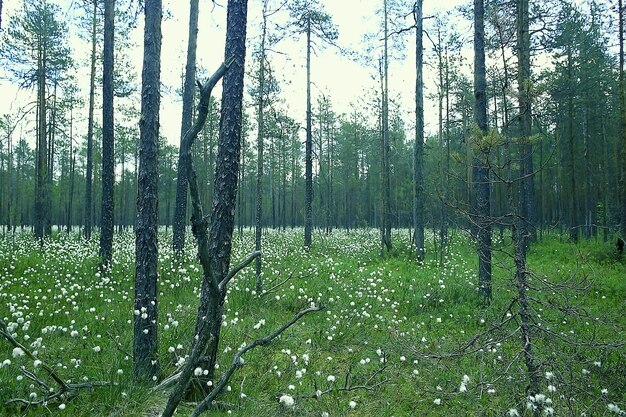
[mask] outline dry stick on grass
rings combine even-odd
[[[279,283],[266,290],[259,294],[259,298],[266,295],[283,285],[287,282],[293,278],[294,271],[291,271],[288,277]],[[269,284],[271,285],[274,281]]]
[[[201,401],[191,415],[191,417],[196,417],[209,409],[215,398],[219,394],[229,381],[235,370],[243,366],[242,356],[247,352],[259,346],[266,346],[273,340],[298,321],[305,315],[309,313],[322,310],[324,306],[314,306],[301,311],[297,314],[288,322],[284,324],[270,335],[255,340],[239,350],[234,356],[230,367],[220,378],[215,387],[204,400]]]
[[[42,380],[22,366],[20,369],[25,376],[46,390],[46,394],[43,399],[36,401],[31,401],[19,398],[7,400],[6,405],[15,404],[19,404],[26,406],[41,405],[45,403],[65,396],[69,396],[82,388],[93,388],[97,386],[107,386],[112,384],[109,382],[98,381],[75,384],[65,382],[48,364],[40,360],[27,348],[15,339],[8,330],[7,324],[0,318],[0,336],[4,337],[14,348],[19,349],[31,360],[41,362],[41,366],[46,372],[59,386],[58,390],[50,392],[50,387]]]
[[[386,378],[373,384],[372,383],[376,376],[381,374],[387,369],[387,365],[385,360],[385,365],[378,369],[361,385],[352,385],[352,376],[350,368],[346,373],[344,385],[341,387],[332,387],[323,391],[316,389],[315,393],[305,397],[319,398],[323,395],[336,391],[339,392],[347,392],[359,390],[371,391],[390,381]]]

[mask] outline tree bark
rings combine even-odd
[[[103,117],[102,140],[102,198],[100,232],[100,256],[104,265],[109,265],[112,257],[112,246],[114,227],[114,184],[115,180],[114,139],[113,79],[114,55],[114,20],[115,0],[105,0],[103,75]]]
[[[530,42],[528,0],[518,0],[517,9],[517,40],[519,117],[520,129],[522,133],[521,150],[522,165],[524,169],[521,173],[523,177],[521,183],[522,190],[520,196],[523,200],[520,214],[524,221],[520,230],[522,234],[522,249],[526,251],[530,240],[534,238],[535,234],[534,203],[533,149],[530,139],[532,123],[531,102]]]
[[[242,111],[247,13],[247,0],[229,0],[227,12],[227,30],[225,52],[225,63],[211,78],[202,89],[199,117],[193,129],[185,140],[185,152],[190,152],[192,141],[206,119],[208,99],[212,88],[220,77],[224,74],[222,98],[220,133],[215,181],[215,189],[210,232],[202,210],[191,158],[187,162],[188,181],[193,204],[192,227],[198,246],[198,253],[203,272],[202,289],[196,324],[196,333],[190,357],[182,370],[176,387],[170,396],[162,417],[171,417],[175,411],[189,385],[194,369],[199,366],[210,372],[202,381],[214,379],[215,365],[222,321],[221,314],[229,280],[242,268],[261,254],[256,252],[244,262],[229,272],[237,188],[242,127]],[[206,384],[202,384],[201,393],[206,394],[204,390],[209,389]],[[200,119],[204,113],[204,120]]]
[[[70,169],[70,187],[68,199],[67,210],[67,216],[66,229],[68,234],[70,234],[72,226],[72,221],[73,201],[74,195],[75,173],[76,150],[73,146],[73,103],[72,105],[70,116],[70,124],[69,147]]]
[[[309,249],[312,244],[312,212],[313,190],[312,167],[312,137],[311,106],[311,89],[310,85],[311,59],[311,17],[309,12],[307,12],[306,22],[307,50],[307,91],[306,130],[305,153],[305,216],[304,239],[304,246]]]
[[[392,249],[391,232],[391,197],[390,164],[389,157],[390,149],[389,140],[388,79],[388,39],[389,35],[388,26],[388,13],[387,0],[384,0],[384,39],[383,62],[382,122],[382,185],[383,189],[381,193],[382,199],[382,252],[388,252]]]
[[[181,128],[181,143],[186,132],[191,128],[192,122],[192,111],[195,81],[199,6],[199,0],[190,0],[190,11],[188,35],[187,58],[183,91],[183,102]],[[174,252],[179,253],[184,250],[187,206],[187,183],[184,157],[181,146],[179,150],[175,209],[173,227],[173,248]]]
[[[475,151],[474,164],[474,181],[476,193],[476,205],[477,211],[474,216],[477,229],[479,272],[479,290],[485,302],[489,302],[492,296],[491,277],[491,230],[490,207],[490,176],[487,161],[489,154],[489,148],[484,143],[484,136],[488,135],[487,116],[485,52],[484,47],[484,0],[474,0],[474,82],[475,112],[474,119],[480,130],[482,137],[478,139]]]
[[[263,170],[264,156],[264,114],[265,74],[265,65],[266,53],[265,48],[267,25],[267,1],[263,1],[263,11],[262,32],[259,62],[260,60],[257,111],[257,122],[258,126],[257,139],[257,154],[256,195],[255,226],[255,250],[261,251],[263,204],[263,178],[264,174]],[[259,295],[262,290],[262,261],[260,256],[255,260],[256,276],[256,290]]]
[[[414,16],[416,28],[416,84],[415,88],[416,114],[414,158],[414,199],[413,203],[414,237],[414,241],[416,248],[416,259],[420,262],[424,260],[425,254],[424,229],[424,116],[424,95],[423,91],[424,87],[423,76],[423,0],[417,0],[414,5]]]
[[[47,113],[46,98],[46,53],[43,39],[39,36],[38,43],[37,93],[37,118],[38,123],[37,132],[37,145],[36,186],[35,190],[34,225],[35,236],[40,239],[44,238],[46,220],[48,216],[46,208],[47,204],[47,131],[46,115]]]
[[[90,239],[92,230],[92,221],[93,175],[93,139],[94,111],[95,89],[96,44],[98,0],[93,0],[94,5],[92,21],[92,39],[90,79],[90,88],[88,118],[86,169],[85,200],[84,229],[84,235],[86,239]]]
[[[626,80],[624,80],[624,5],[622,0],[618,0],[619,16],[619,88],[620,110],[620,119],[621,155],[622,164],[621,169],[621,179],[620,183],[622,202],[621,200],[622,228],[622,239],[626,239]]]
[[[148,378],[159,377],[157,328],[158,330],[157,278],[158,243],[157,239],[158,217],[158,149],[160,85],[161,29],[162,5],[161,0],[145,0],[144,52],[142,76],[142,98],[140,126],[140,153],[138,187],[136,231],[136,251],[134,337],[134,373],[136,378]]]
[[[567,108],[567,123],[569,151],[570,185],[570,242],[578,242],[578,205],[576,179],[576,171],[574,141],[574,107],[572,86],[568,89]],[[568,47],[567,54],[567,64],[568,80],[573,87],[574,83],[572,72],[573,70],[573,60],[571,47]]]

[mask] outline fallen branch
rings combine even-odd
[[[293,276],[294,272],[292,271],[286,279],[268,289],[263,291],[259,296],[260,297],[264,296],[268,294],[286,283],[287,282],[293,278]]]
[[[107,386],[112,384],[109,382],[101,381],[87,382],[75,384],[65,382],[48,364],[40,360],[27,348],[15,339],[8,330],[7,324],[0,318],[0,336],[4,337],[15,349],[19,349],[29,358],[34,361],[40,362],[40,365],[46,372],[59,386],[57,390],[50,388],[47,383],[34,374],[35,373],[28,371],[23,365],[20,369],[25,376],[43,389],[45,393],[44,397],[40,400],[32,401],[20,398],[10,399],[6,401],[5,405],[20,405],[25,407],[42,405],[56,399],[70,397],[76,394],[76,391],[85,388],[93,388],[97,386]]]
[[[350,369],[347,371],[343,387],[338,387],[334,386],[328,389],[322,391],[317,389],[312,395],[308,396],[317,399],[326,394],[333,392],[349,392],[359,390],[371,391],[390,381],[386,378],[373,384],[372,383],[375,377],[385,371],[387,367],[385,360],[385,365],[375,371],[363,384],[357,385],[352,385],[351,377],[352,375]]]
[[[309,313],[322,310],[323,306],[314,306],[301,311],[290,320],[268,336],[257,339],[245,346],[235,353],[230,367],[222,376],[212,391],[198,405],[191,415],[191,417],[196,417],[209,409],[215,398],[227,384],[235,370],[243,366],[242,356],[247,352],[259,346],[266,346],[273,340],[298,321],[305,315]]]

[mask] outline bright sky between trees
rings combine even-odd
[[[336,113],[350,113],[353,104],[361,109],[373,101],[379,85],[377,64],[381,46],[381,17],[377,12],[382,6],[382,0],[320,0],[324,7],[331,16],[339,31],[338,46],[354,52],[360,58],[348,57],[338,47],[328,46],[317,48],[312,60],[313,104],[320,95],[329,96]],[[189,3],[183,0],[164,0],[162,59],[162,109],[160,117],[161,133],[171,144],[178,144],[182,106],[178,91],[181,87],[186,55]],[[305,112],[305,36],[291,36],[271,47],[272,51],[269,55],[275,75],[280,82],[282,105],[295,120],[304,124]],[[400,110],[408,132],[414,124],[415,55],[414,34],[413,29],[394,45],[401,45],[403,49],[391,53],[390,72],[390,97],[400,103]],[[206,69],[205,74],[211,74],[223,60],[225,28],[225,8],[220,1],[201,0],[198,41],[198,67]],[[46,0],[61,6],[69,31],[69,37],[77,67],[76,73],[81,97],[87,100],[89,87],[89,45],[87,40],[80,39],[75,23],[80,13],[71,0]],[[0,114],[14,112],[34,99],[35,91],[19,90],[16,83],[8,79],[3,68],[0,72]],[[433,47],[425,36],[426,131],[436,131],[436,103],[427,96],[436,92],[434,55],[429,55]],[[461,0],[432,1],[426,0],[424,4],[424,16],[453,12],[444,19],[452,21],[452,29],[457,30],[463,38],[469,38],[471,27],[452,10],[465,2]],[[260,33],[261,0],[249,0],[249,10],[247,67],[252,68],[252,51],[258,46]],[[135,69],[135,83],[139,91],[142,56],[143,14],[139,13],[136,27],[131,32],[132,49],[126,51]],[[4,4],[3,28],[7,27],[11,19],[22,7],[24,1],[11,1]],[[284,26],[289,13],[285,10],[270,17],[270,32],[278,36],[275,25]],[[410,14],[406,19],[393,18],[397,26],[411,26],[414,20]],[[78,118],[77,132],[81,132],[81,124],[86,125],[86,108]],[[468,58],[465,65],[471,65],[471,51],[462,54]],[[219,99],[221,92],[219,85],[213,94]],[[248,112],[253,116],[252,104],[248,98]],[[407,0],[405,9],[408,14],[412,3]],[[277,7],[282,1],[276,0],[271,3]],[[433,20],[425,22],[426,31]],[[251,77],[245,80],[250,87]]]

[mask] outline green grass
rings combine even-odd
[[[264,236],[264,279],[268,288],[293,274],[289,281],[264,297],[256,296],[253,266],[243,271],[229,287],[218,363],[223,370],[241,344],[266,335],[312,302],[325,305],[325,310],[306,317],[267,347],[260,347],[245,356],[246,365],[235,374],[221,400],[230,406],[215,415],[258,416],[339,416],[393,416],[416,415],[449,416],[503,416],[513,407],[525,415],[527,382],[518,333],[499,341],[516,330],[514,323],[481,339],[480,351],[442,360],[425,359],[423,355],[453,352],[466,341],[500,321],[515,294],[509,240],[494,243],[494,298],[489,308],[482,307],[476,288],[476,255],[465,234],[457,231],[441,266],[431,249],[423,266],[414,262],[406,230],[394,235],[394,255],[381,260],[376,230],[336,231],[331,235],[315,234],[311,252],[302,251],[302,231],[268,231]],[[12,327],[17,339],[33,350],[65,380],[110,381],[112,386],[81,390],[77,397],[64,399],[65,409],[60,411],[58,402],[23,410],[0,405],[0,415],[157,416],[166,398],[132,379],[132,310],[134,263],[134,234],[116,234],[114,262],[110,274],[97,273],[97,239],[87,243],[76,236],[56,235],[41,247],[27,234],[0,238],[0,315]],[[611,244],[592,241],[573,246],[551,236],[532,246],[528,260],[537,323],[555,334],[578,341],[625,342],[626,261],[615,256]],[[538,331],[534,340],[541,369],[556,375],[542,384],[543,393],[551,399],[555,415],[609,415],[608,403],[626,409],[626,353],[624,347],[609,349],[572,344]],[[201,275],[192,246],[188,246],[185,259],[175,260],[169,248],[170,235],[160,233],[159,355],[163,378],[175,372],[177,360],[189,352],[198,301]],[[28,398],[33,392],[42,399],[42,391],[21,377],[21,365],[48,381],[42,369],[23,357],[12,358],[12,346],[0,339],[0,364],[7,358],[12,364],[0,367],[0,404],[12,398]],[[242,260],[253,247],[253,234],[235,234],[233,261]],[[367,384],[369,389],[335,390],[315,399],[315,391],[343,387],[348,375],[352,386]],[[543,282],[584,285],[585,290],[547,289]],[[295,407],[289,410],[277,402],[283,393],[295,397]],[[577,319],[568,316],[559,306],[579,306]],[[470,377],[466,392],[458,392],[464,374]],[[191,408],[182,406],[178,415],[188,415]]]

